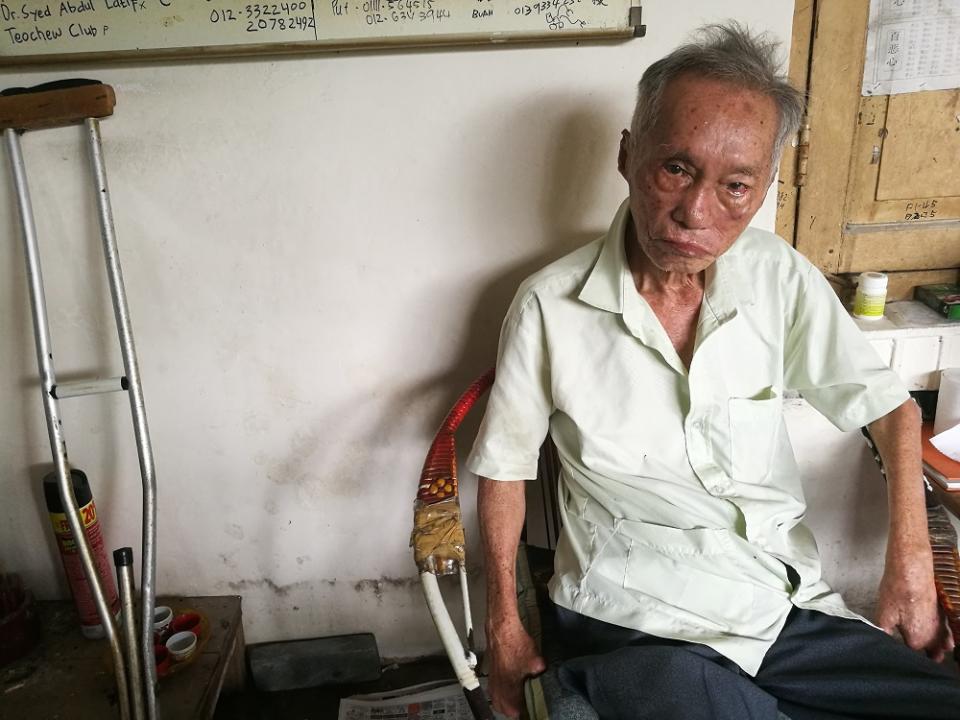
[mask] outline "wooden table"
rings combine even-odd
[[[111,667],[109,647],[105,640],[91,641],[82,637],[72,604],[68,602],[40,602],[43,633],[42,642],[31,654],[0,670],[0,718],[56,718],[60,720],[108,720],[119,717],[113,671]],[[210,635],[199,656],[159,682],[160,709],[164,719],[195,720],[212,718],[220,693],[241,689],[245,680],[245,651],[242,624],[240,596],[214,596],[210,597],[174,597],[158,598],[157,605],[167,605],[178,611],[192,609],[207,617]]]

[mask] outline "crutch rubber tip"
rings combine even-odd
[[[494,720],[494,715],[489,702],[482,688],[478,686],[472,689],[462,688],[473,716],[477,720]]]
[[[124,547],[118,549],[113,552],[114,563],[116,567],[129,566],[133,564],[133,552],[131,547]]]

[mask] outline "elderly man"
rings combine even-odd
[[[544,268],[522,284],[502,327],[496,381],[468,466],[481,477],[479,501],[489,586],[487,632],[493,707],[516,716],[523,678],[542,672],[544,664],[518,618],[514,588],[515,555],[524,515],[524,486],[519,480],[535,477],[540,442],[549,430],[561,458],[560,498],[563,523],[550,589],[564,637],[578,656],[560,666],[559,679],[568,691],[580,693],[602,718],[773,720],[783,712],[791,718],[960,718],[960,683],[916,649],[940,660],[951,642],[936,605],[920,468],[918,409],[896,376],[875,356],[816,268],[775,235],[747,227],[769,189],[783,144],[796,133],[803,111],[803,98],[777,74],[774,44],[734,26],[704,28],[701,41],[678,49],[645,71],[630,132],[623,131],[617,163],[630,191],[605,237]],[[806,504],[782,416],[782,397],[795,390],[843,431],[868,425],[889,472],[890,530],[876,622],[887,633],[900,632],[909,648],[852,613],[822,579],[816,543],[802,521]]]

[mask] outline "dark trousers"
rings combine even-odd
[[[707,646],[664,639],[613,625],[556,607],[558,630],[569,658],[558,667],[558,679],[564,690],[584,696],[602,720],[775,720],[783,713],[793,720],[915,719],[920,720],[960,720],[960,680],[952,670],[937,664],[880,631],[861,622],[794,608],[781,634],[767,654],[756,677],[750,677],[735,664]]]

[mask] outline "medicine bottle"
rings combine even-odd
[[[853,311],[854,316],[863,319],[878,319],[883,317],[887,291],[888,278],[886,274],[877,272],[863,272],[859,276]]]

